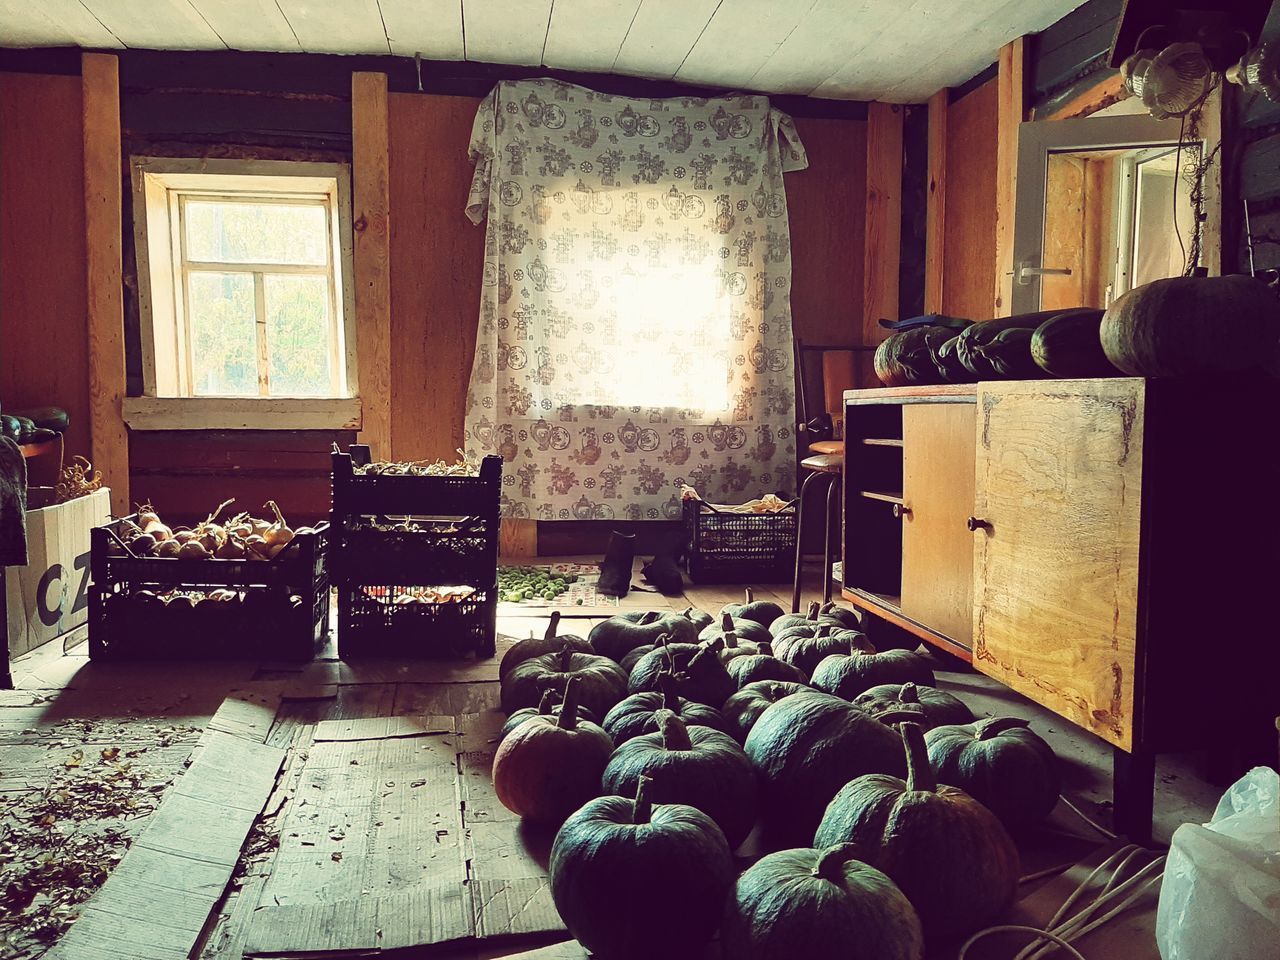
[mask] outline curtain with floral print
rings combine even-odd
[[[479,106],[469,148],[475,171],[466,211],[473,223],[487,222],[480,320],[466,412],[466,453],[473,458],[496,452],[504,457],[503,516],[543,519],[672,519],[680,517],[680,486],[687,483],[712,502],[738,503],[769,492],[793,490],[795,457],[790,245],[783,173],[808,165],[791,119],[760,96],[640,100],[607,95],[557,80],[502,81]]]

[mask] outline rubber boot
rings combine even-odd
[[[600,564],[600,574],[596,590],[602,595],[620,598],[625,596],[630,590],[631,577],[634,560],[635,536],[612,531],[606,553]]]

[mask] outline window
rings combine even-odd
[[[350,206],[348,169],[343,165],[253,161],[210,161],[134,158],[134,194],[145,395],[158,399],[346,399],[354,396],[354,316],[347,288],[350,275]]]

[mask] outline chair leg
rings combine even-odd
[[[829,474],[826,508],[824,515],[826,523],[822,592],[823,606],[832,600],[831,572],[836,546],[832,533],[840,507],[838,494],[841,487],[841,474]]]
[[[800,606],[804,534],[804,505],[807,494],[812,484],[821,474],[817,472],[811,472],[805,479],[800,489],[797,506],[797,535],[796,554],[791,612],[798,613]]]

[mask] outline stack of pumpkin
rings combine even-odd
[[[1021,719],[976,719],[961,701],[936,687],[928,659],[910,650],[874,650],[853,612],[830,605],[791,615],[748,592],[745,603],[726,605],[717,619],[696,610],[621,614],[595,626],[587,637],[561,633],[554,613],[546,634],[515,643],[500,663],[502,707],[508,715],[494,759],[493,780],[499,800],[518,816],[559,827],[549,863],[553,898],[568,929],[589,951],[604,958],[677,957],[706,943],[719,928],[725,958],[831,958],[847,956],[852,942],[868,957],[920,958],[926,940],[947,940],[990,923],[1011,904],[1020,866],[1010,832],[1044,819],[1057,802],[1059,790],[1054,753]],[[772,851],[738,876],[732,854],[757,827],[760,846]],[[634,907],[674,880],[674,892],[663,898],[659,921]]]

